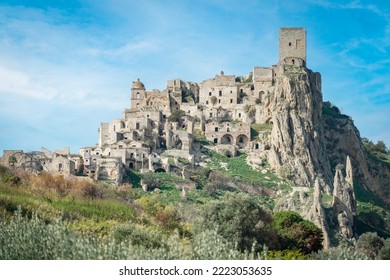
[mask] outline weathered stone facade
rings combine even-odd
[[[54,175],[75,175],[79,166],[81,163],[81,158],[77,156],[71,156],[70,153],[69,148],[66,148],[59,150],[53,152],[47,149],[42,147],[41,151],[29,152],[25,152],[22,150],[7,150],[3,151],[3,155],[0,159],[0,164],[8,167],[17,168],[34,173],[38,173],[44,171]]]
[[[304,67],[306,59],[306,31],[302,28],[284,28],[280,30],[279,63],[269,67],[254,67],[253,71],[244,76],[227,75],[222,71],[214,77],[199,83],[185,81],[178,79],[168,81],[166,89],[162,90],[155,89],[148,91],[143,83],[139,79],[131,84],[130,108],[124,110],[122,118],[113,120],[108,123],[101,123],[98,132],[98,145],[79,149],[81,158],[77,161],[78,166],[82,166],[84,173],[95,174],[96,179],[110,180],[120,184],[124,169],[123,167],[143,172],[165,169],[169,167],[166,156],[183,158],[195,165],[199,164],[202,159],[197,153],[194,143],[204,138],[212,145],[214,150],[221,151],[228,156],[234,156],[239,152],[249,152],[264,156],[264,152],[270,145],[270,139],[260,131],[253,133],[252,124],[272,124],[273,116],[272,98],[274,94],[276,80],[284,74],[286,64],[295,67]],[[65,172],[72,172],[79,167],[70,166]],[[59,165],[60,158],[51,161]],[[63,161],[62,166],[67,165]]]

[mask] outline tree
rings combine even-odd
[[[384,242],[382,238],[378,236],[379,235],[375,232],[369,232],[362,234],[359,238],[356,245],[358,251],[364,254],[370,259],[376,259],[376,258],[384,245]]]
[[[322,248],[323,234],[320,228],[319,228],[311,222],[303,219],[298,213],[291,211],[281,211],[274,214],[273,219],[273,226],[277,234],[280,236],[284,249],[294,250],[298,250],[305,254],[308,254],[312,252],[316,252]]]
[[[218,234],[227,240],[237,244],[239,250],[243,251],[251,249],[254,243],[258,244],[257,249],[260,250],[262,245],[266,245],[272,248],[278,248],[277,240],[271,226],[272,218],[271,214],[260,206],[254,199],[247,194],[237,193],[232,193],[228,192],[219,200],[208,203],[205,207],[203,211],[199,229],[203,231],[209,229],[217,229]]]
[[[383,260],[390,260],[390,239],[388,238],[383,241],[384,245],[383,246],[379,252],[377,258]]]
[[[382,141],[377,141],[377,142],[374,146],[374,150],[382,153],[386,153],[388,152],[388,148],[387,148],[385,143]]]
[[[161,187],[162,182],[161,179],[160,175],[157,173],[149,172],[142,175],[143,183],[145,183],[148,187],[148,189],[153,190],[153,189]]]

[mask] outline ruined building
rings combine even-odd
[[[84,165],[90,172],[96,173],[96,179],[110,179],[117,182],[121,181],[121,169],[124,167],[140,171],[148,170],[153,171],[167,168],[167,156],[184,158],[193,164],[198,164],[200,160],[196,152],[195,138],[203,137],[228,156],[235,156],[237,151],[260,152],[268,146],[260,141],[261,135],[254,137],[251,133],[251,124],[271,124],[272,116],[270,95],[274,89],[275,81],[285,70],[285,64],[294,67],[304,67],[306,63],[306,30],[302,28],[282,28],[280,32],[279,45],[279,63],[269,67],[255,67],[246,77],[227,75],[222,71],[214,77],[199,83],[183,81],[179,79],[168,81],[166,89],[148,91],[143,83],[139,80],[132,82],[130,108],[125,109],[121,119],[115,119],[108,123],[101,123],[99,128],[98,145],[93,147],[85,147],[80,149],[80,154],[83,159]]]
[[[93,175],[98,180],[110,180],[120,184],[126,168],[141,171],[164,171],[169,169],[168,158],[183,158],[193,166],[202,164],[202,157],[199,153],[199,147],[196,143],[200,139],[208,141],[214,149],[228,156],[236,156],[238,152],[254,153],[260,156],[270,146],[262,134],[270,131],[252,131],[251,124],[271,125],[273,116],[271,99],[277,79],[292,68],[301,68],[306,66],[306,30],[302,28],[281,28],[279,39],[279,62],[269,67],[254,67],[252,72],[245,76],[226,75],[222,71],[214,77],[199,83],[183,81],[179,79],[168,81],[166,89],[147,91],[145,85],[139,80],[132,82],[130,108],[126,108],[121,119],[115,119],[108,123],[101,123],[98,132],[98,145],[80,148],[80,157],[71,157],[69,152],[51,152],[46,149],[32,154],[21,151],[4,151],[4,156],[0,159],[3,164],[23,167],[30,166],[26,169],[45,170],[54,173],[74,174],[81,171]]]

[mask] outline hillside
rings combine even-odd
[[[191,180],[197,183],[197,188],[183,192],[178,185],[186,179],[167,173],[153,173],[141,174],[129,171],[126,184],[119,187],[112,184],[93,182],[85,178],[73,178],[69,179],[44,173],[37,176],[22,172],[17,172],[1,167],[0,178],[1,248],[1,259],[219,259],[318,259],[337,258],[362,259],[369,258],[364,242],[379,240],[384,244],[375,254],[374,258],[387,258],[390,248],[388,240],[362,233],[374,230],[385,239],[390,236],[389,211],[372,195],[357,192],[357,234],[363,236],[363,241],[354,245],[342,241],[338,247],[322,251],[322,232],[314,224],[303,220],[297,213],[277,210],[281,200],[290,199],[297,205],[303,202],[301,189],[271,173],[268,163],[264,162],[261,170],[254,170],[247,163],[247,158],[244,154],[236,158],[228,158],[204,147],[204,152],[209,156],[208,167],[191,173]],[[329,196],[323,196],[322,200],[325,210],[329,210]],[[141,179],[148,183],[150,190],[145,192],[140,185]],[[364,246],[355,252],[353,246]],[[244,248],[250,250],[250,254],[243,252]],[[268,246],[265,252],[262,245]],[[42,248],[38,254],[36,248]]]

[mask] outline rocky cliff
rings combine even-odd
[[[294,185],[314,188],[312,199],[304,201],[305,207],[297,208],[295,204],[291,210],[300,210],[301,214],[310,219],[324,230],[324,246],[331,246],[331,239],[336,235],[348,238],[354,238],[354,222],[356,214],[356,204],[354,182],[359,186],[375,194],[386,204],[390,205],[390,170],[387,166],[369,158],[361,139],[358,131],[349,117],[341,114],[327,102],[323,103],[321,89],[321,77],[319,73],[315,73],[304,67],[295,67],[288,65],[284,65],[280,76],[275,79],[275,87],[271,95],[272,131],[269,141],[271,146],[268,155],[268,160],[271,166],[278,174],[287,179]],[[322,200],[323,194],[333,201],[325,210]],[[288,208],[293,204],[286,204],[279,207]],[[330,232],[329,228],[336,228],[335,232]]]
[[[390,205],[390,170],[388,165],[382,163],[366,150],[362,142],[359,131],[355,126],[351,118],[345,115],[341,114],[337,108],[328,102],[324,104],[322,120],[325,134],[325,142],[326,144],[324,148],[329,157],[332,166],[335,166],[346,158],[347,154],[351,158],[351,162],[355,176],[354,179],[361,187],[366,189],[381,199],[385,204]]]
[[[332,175],[330,163],[325,150],[325,142],[322,121],[322,108],[321,77],[319,73],[314,73],[305,68],[288,68],[285,65],[284,74],[277,79],[274,92],[272,98],[272,118],[273,126],[271,136],[271,148],[268,159],[272,167],[280,174],[298,185],[313,186],[317,176],[322,189],[329,193]]]

